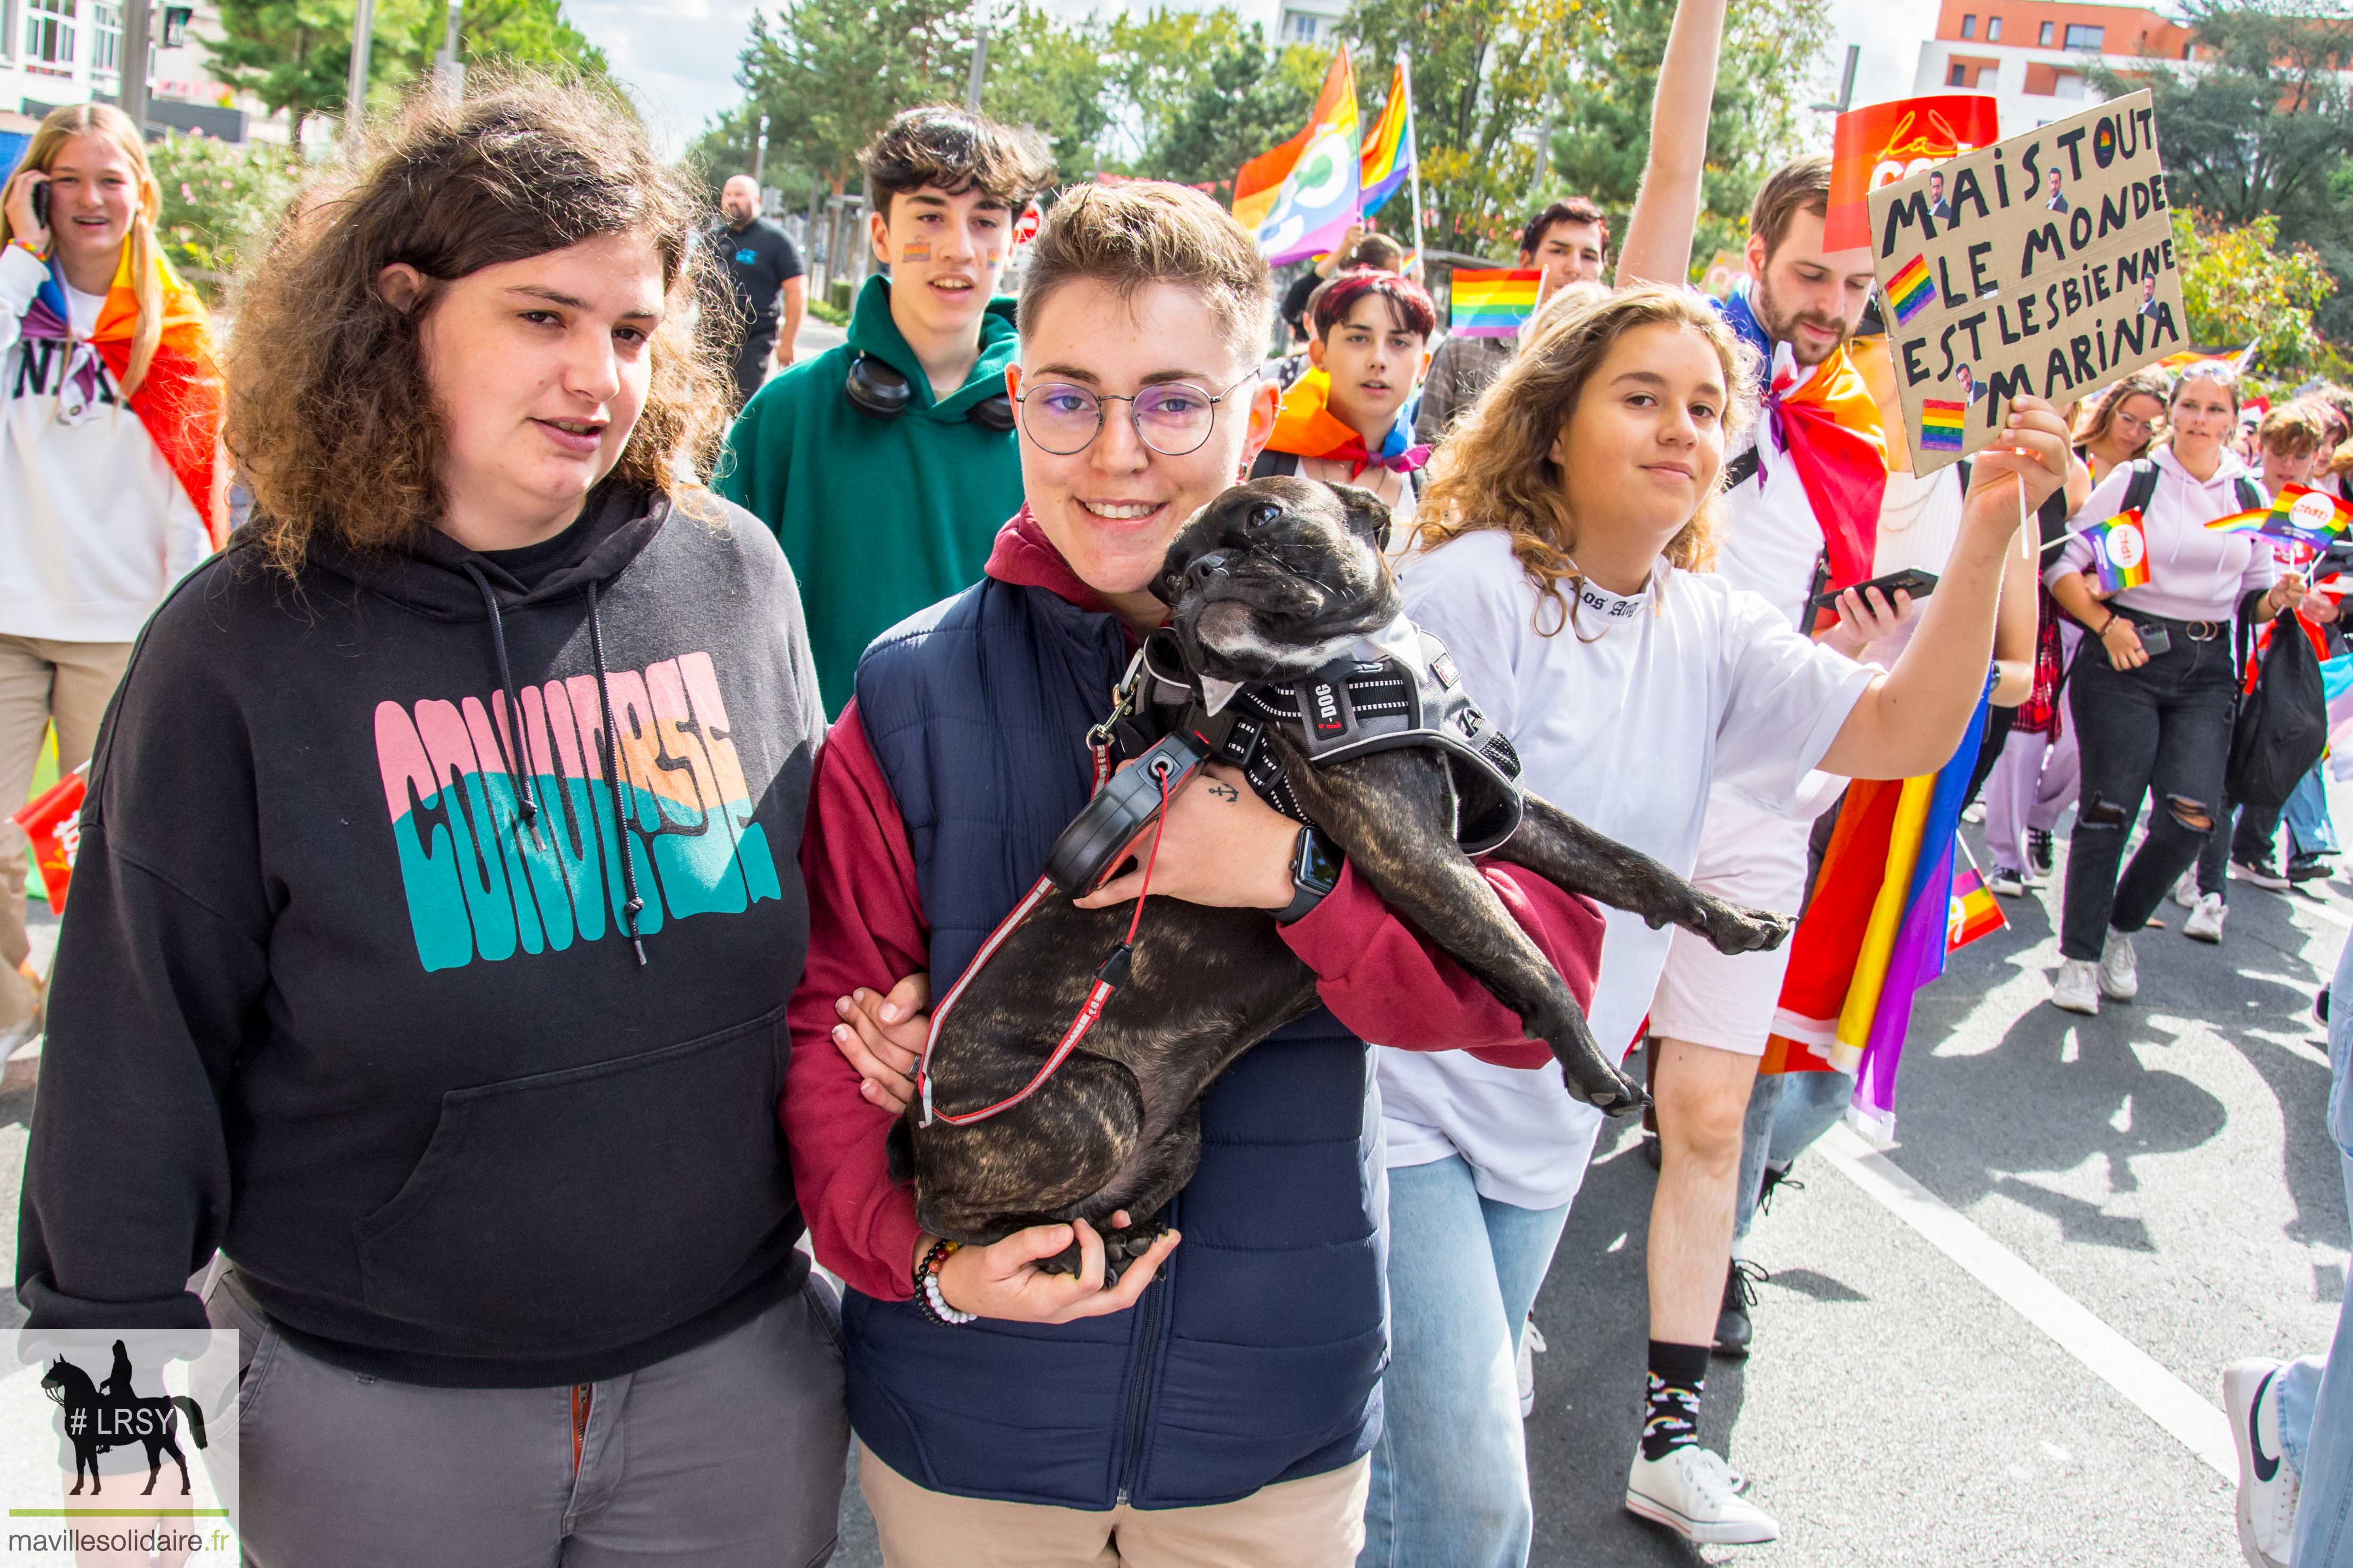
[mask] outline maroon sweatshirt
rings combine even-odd
[[[836,1001],[861,986],[879,994],[927,965],[929,929],[900,811],[867,740],[854,699],[829,730],[818,759],[800,855],[811,922],[807,963],[787,1009],[793,1048],[779,1110],[816,1258],[857,1289],[886,1300],[909,1298],[917,1226],[911,1191],[886,1175],[885,1140],[893,1117],[862,1099],[860,1076],[832,1042]],[[1390,910],[1346,868],[1333,891],[1308,915],[1279,931],[1282,938],[1317,976],[1319,997],[1347,1029],[1370,1041],[1413,1049],[1467,1049],[1489,1062],[1534,1070],[1551,1059],[1547,1047],[1527,1040],[1518,1017]],[[1480,868],[1511,913],[1560,972],[1581,1005],[1589,1004],[1598,972],[1604,921],[1592,901],[1563,891],[1522,867],[1483,859]],[[1025,509],[1001,531],[986,572],[1008,584],[1043,587],[1082,607],[1109,613],[1109,606],[1074,574]],[[955,976],[933,976],[934,995],[944,994]]]

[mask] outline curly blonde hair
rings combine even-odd
[[[1694,332],[1715,353],[1732,393],[1724,418],[1727,434],[1743,429],[1755,412],[1749,393],[1757,356],[1728,328],[1705,299],[1687,289],[1645,286],[1593,295],[1542,312],[1509,364],[1452,430],[1431,464],[1431,480],[1419,505],[1415,546],[1431,550],[1476,529],[1501,529],[1510,535],[1513,553],[1539,595],[1535,626],[1546,637],[1574,624],[1574,606],[1584,575],[1572,558],[1578,534],[1552,449],[1575,415],[1587,386],[1617,340],[1636,328],[1663,323]],[[1689,570],[1712,564],[1721,493],[1712,491],[1661,552],[1667,564]],[[1545,602],[1559,611],[1557,625],[1545,626]]]
[[[446,506],[439,473],[447,434],[425,371],[419,328],[438,287],[488,267],[565,248],[605,234],[643,234],[660,258],[663,289],[673,308],[649,342],[651,379],[644,406],[608,479],[670,497],[708,473],[726,411],[715,360],[691,342],[680,320],[700,257],[691,244],[699,209],[685,188],[657,159],[641,127],[618,100],[592,89],[525,73],[502,73],[456,103],[420,95],[343,179],[309,187],[290,205],[268,252],[245,288],[227,360],[226,444],[254,501],[253,536],[276,565],[291,574],[316,537],[361,552],[401,551],[423,537]],[[411,266],[427,280],[422,301],[403,310],[380,292],[379,275],[395,263]]]

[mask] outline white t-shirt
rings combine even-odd
[[[67,303],[74,341],[21,339],[21,321],[48,269],[21,246],[0,248],[0,634],[76,642],[129,642],[164,595],[210,549],[202,518],[138,416],[121,399],[113,377],[85,340],[94,327],[104,299],[69,289]]]
[[[1813,593],[1825,539],[1795,463],[1775,437],[1771,411],[1763,409],[1746,435],[1759,461],[1756,474],[1725,494],[1724,530],[1714,571],[1736,587],[1757,594],[1781,612],[1789,626],[1803,629],[1812,622],[1806,602]],[[1795,374],[1791,391],[1818,373],[1820,367],[1794,367],[1786,344],[1776,346],[1776,374]]]
[[[1736,783],[1760,803],[1786,806],[1878,673],[1800,636],[1776,606],[1715,575],[1658,570],[1645,593],[1625,599],[1588,584],[1574,627],[1546,637],[1536,628],[1539,600],[1499,530],[1480,530],[1433,551],[1409,552],[1398,567],[1409,616],[1446,643],[1472,696],[1519,750],[1526,786],[1592,826],[1687,875],[1694,863],[1712,782]],[[1378,1052],[1389,1165],[1404,1167],[1461,1153],[1484,1196],[1530,1208],[1550,1208],[1573,1199],[1601,1120],[1599,1112],[1568,1098],[1557,1063],[1535,1072],[1487,1065],[1463,1053]],[[1655,991],[1672,932],[1609,910],[1590,1026],[1606,1052],[1630,1047]],[[1556,625],[1556,610],[1546,604],[1544,626]]]

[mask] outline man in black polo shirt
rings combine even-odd
[[[723,266],[733,299],[735,320],[744,323],[743,335],[731,353],[736,409],[762,384],[772,349],[778,365],[792,363],[795,342],[806,308],[805,268],[796,247],[780,226],[759,216],[759,187],[749,175],[737,174],[725,182],[721,202],[724,221],[710,230],[710,241]]]

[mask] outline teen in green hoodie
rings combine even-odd
[[[847,704],[859,657],[874,637],[912,614],[978,582],[998,528],[1019,508],[1022,491],[1005,373],[1016,354],[1012,299],[993,297],[1005,274],[1016,222],[1052,174],[1042,147],[1031,134],[951,108],[930,106],[898,114],[861,156],[880,205],[869,218],[874,255],[892,271],[869,279],[858,299],[846,344],[772,376],[733,424],[713,483],[723,495],[756,514],[776,535],[804,588],[812,645],[828,715]]]

